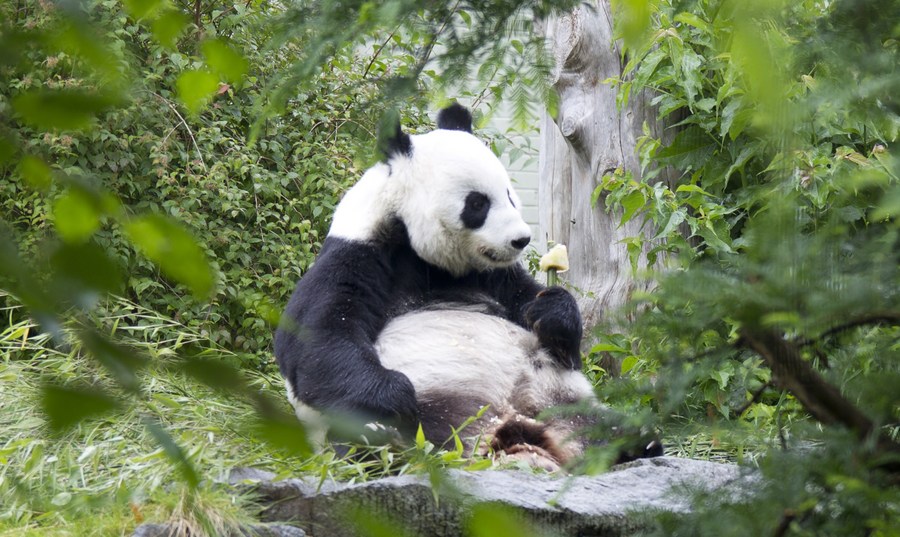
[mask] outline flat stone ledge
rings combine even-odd
[[[615,537],[631,535],[645,526],[643,511],[687,512],[689,508],[687,488],[723,489],[723,493],[739,494],[741,485],[752,478],[735,465],[669,457],[660,457],[624,464],[603,475],[567,477],[537,475],[515,470],[494,470],[475,472],[451,470],[436,502],[427,476],[397,476],[359,484],[320,483],[310,479],[271,480],[271,474],[248,469],[233,471],[230,480],[233,484],[252,484],[260,497],[263,520],[269,522],[289,522],[304,529],[310,537],[344,537],[358,534],[349,522],[349,513],[366,513],[404,526],[411,534],[444,537],[462,536],[468,507],[480,503],[493,503],[513,508],[539,532],[558,535]]]
[[[285,525],[254,525],[241,530],[239,535],[232,537],[306,537],[306,532],[299,528]],[[131,537],[178,537],[174,528],[167,524],[143,524],[136,529]]]

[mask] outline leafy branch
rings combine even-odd
[[[826,381],[800,354],[799,346],[783,338],[777,331],[756,326],[751,326],[740,329],[741,338],[739,343],[757,353],[772,371],[774,383],[792,393],[808,412],[823,425],[841,425],[855,432],[860,440],[867,441],[872,437],[876,437],[877,449],[881,455],[888,451],[900,457],[900,445],[876,429],[874,422],[861,411],[834,386]],[[893,472],[900,472],[900,461],[891,461],[885,466]]]

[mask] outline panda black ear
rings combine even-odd
[[[394,110],[390,110],[383,116],[378,128],[378,148],[383,157],[383,161],[387,161],[396,155],[402,155],[408,157],[412,155],[412,145],[410,136],[402,131],[398,113]]]
[[[439,112],[437,120],[437,125],[438,129],[453,130],[457,130],[472,133],[472,116],[469,110],[458,103],[455,103]]]

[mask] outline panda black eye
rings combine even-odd
[[[477,195],[467,197],[466,203],[467,207],[471,210],[479,211],[483,210],[489,201],[486,196],[479,194],[475,194]]]
[[[482,226],[486,220],[488,212],[490,208],[490,200],[487,195],[482,193],[473,191],[468,193],[462,213],[460,216],[461,220],[466,227],[470,229],[476,229]]]

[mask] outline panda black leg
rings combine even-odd
[[[662,443],[657,439],[648,440],[645,437],[632,447],[626,447],[620,451],[614,464],[620,464],[633,461],[638,459],[658,457],[664,455],[664,448]]]
[[[538,293],[534,300],[525,307],[525,319],[541,343],[562,366],[568,369],[577,370],[581,368],[580,344],[582,337],[581,316],[574,298],[569,292],[562,288],[555,286],[546,289]]]
[[[558,470],[560,465],[568,462],[572,454],[561,445],[562,438],[556,438],[551,428],[547,424],[521,416],[515,416],[510,418],[494,431],[492,437],[490,445],[495,453],[504,452],[510,455],[522,454],[527,456],[524,460],[535,466],[541,467],[553,471]]]

